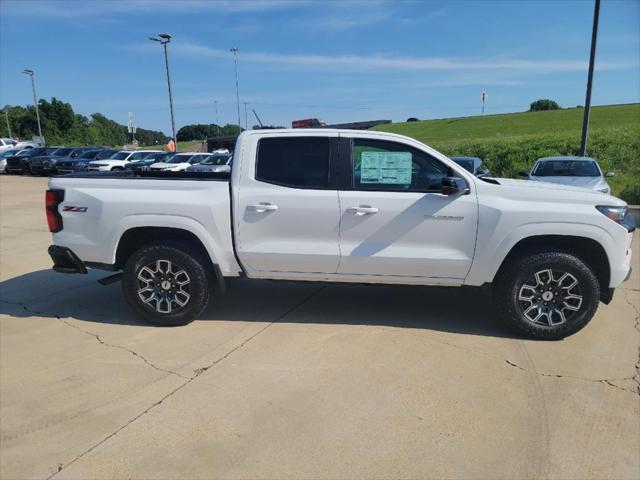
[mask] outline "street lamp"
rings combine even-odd
[[[153,41],[158,42],[163,46],[164,52],[166,71],[168,86],[169,99],[170,107],[172,130],[174,146],[177,151],[177,140],[175,126],[175,121],[173,104],[172,93],[172,89],[170,77],[169,65],[167,48],[167,44],[171,42],[172,35],[166,33],[162,33],[154,37],[149,37],[149,39]]]
[[[46,143],[42,134],[41,124],[39,115],[39,111],[36,92],[35,86],[34,71],[30,69],[25,69],[21,72],[24,74],[30,76],[32,85],[33,96],[34,104],[36,111],[37,120],[39,137],[43,145]]]
[[[229,50],[233,55],[234,59],[235,73],[236,88],[237,106],[237,114],[239,133],[241,132],[240,106],[239,95],[238,77],[237,60],[237,54],[239,49],[234,47]]]

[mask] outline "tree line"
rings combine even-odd
[[[109,119],[100,113],[95,113],[87,117],[81,114],[75,113],[71,104],[59,100],[54,97],[49,101],[41,98],[38,103],[42,132],[48,145],[75,145],[118,146],[130,143],[131,137],[126,126]],[[3,109],[0,121],[0,136],[5,137],[11,136],[23,139],[30,139],[38,134],[38,127],[35,106],[24,106],[7,105]],[[143,145],[164,144],[170,139],[162,132],[138,128],[135,135],[136,139]],[[7,127],[9,123],[10,133]]]

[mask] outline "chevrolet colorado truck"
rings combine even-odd
[[[610,302],[614,289],[629,276],[633,225],[624,202],[614,197],[581,188],[521,180],[476,177],[444,155],[411,138],[383,132],[322,129],[244,131],[237,140],[232,173],[148,172],[125,172],[73,174],[50,179],[46,199],[47,220],[55,243],[48,249],[57,272],[86,273],[88,268],[115,271],[114,280],[120,278],[125,298],[136,313],[148,321],[160,325],[185,325],[203,313],[213,291],[224,291],[225,278],[241,276],[258,279],[452,286],[492,286],[496,311],[512,328],[529,337],[558,340],[583,328],[594,315],[600,301]]]

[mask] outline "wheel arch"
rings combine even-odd
[[[600,289],[603,294],[609,291],[609,284],[611,272],[609,258],[603,245],[593,238],[569,235],[537,235],[524,238],[518,241],[509,251],[500,264],[492,280],[498,277],[503,269],[513,259],[526,254],[530,252],[548,250],[561,250],[575,255],[591,268],[592,268],[600,285]]]
[[[224,278],[219,267],[201,239],[194,233],[186,229],[171,227],[145,226],[139,226],[127,229],[120,237],[116,247],[115,256],[115,265],[116,269],[122,269],[131,255],[137,250],[143,246],[154,243],[165,242],[169,244],[180,244],[185,246],[191,250],[201,261],[205,263],[207,270],[211,272],[219,291],[224,291]]]

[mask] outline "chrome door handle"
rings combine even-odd
[[[263,213],[269,211],[274,211],[278,210],[278,206],[267,202],[262,202],[256,205],[249,205],[247,206],[247,210],[256,212],[257,213]]]
[[[357,216],[361,216],[366,215],[375,214],[379,212],[379,210],[377,207],[373,207],[368,205],[360,205],[362,206],[355,207],[351,207],[347,208],[347,211],[356,215]]]

